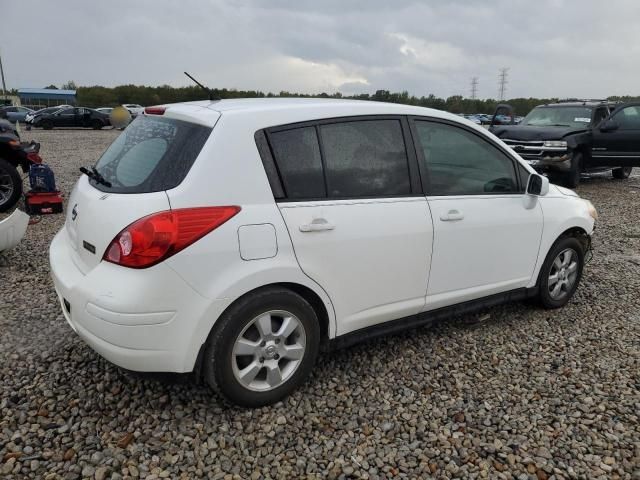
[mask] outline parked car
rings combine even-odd
[[[553,185],[486,130],[447,112],[398,104],[318,99],[247,99],[154,106],[133,121],[77,183],[71,192],[65,225],[50,246],[51,271],[64,316],[73,330],[106,359],[129,370],[195,372],[228,400],[248,407],[273,403],[293,391],[310,373],[320,348],[338,347],[505,301],[534,298],[550,309],[567,304],[578,286],[597,213],[591,204],[571,191]]]
[[[137,117],[138,115],[143,114],[145,109],[141,105],[137,104],[123,104],[122,106],[127,109],[133,118]]]
[[[34,111],[28,108],[20,106],[7,106],[5,107],[0,107],[0,117],[13,123],[18,122],[25,122],[26,115],[34,113]]]
[[[100,107],[102,108],[97,108],[96,111],[103,113],[107,115],[110,115],[113,110],[113,108],[111,107]]]
[[[47,107],[30,113],[26,115],[25,119],[25,123],[29,124],[33,124],[33,120],[36,116],[49,113],[54,113],[65,108],[73,108],[69,105],[58,105],[60,106]]]
[[[46,113],[35,116],[32,122],[33,126],[49,130],[55,127],[76,127],[100,129],[110,124],[108,115],[86,107],[73,107],[59,110],[53,113]]]
[[[629,103],[621,104],[605,101],[570,101],[537,106],[517,125],[492,126],[490,130],[518,153],[537,170],[550,175],[551,180],[573,189],[579,184],[581,173],[588,172],[611,171],[614,178],[619,179],[628,178],[633,168],[640,166],[640,103]],[[502,111],[511,111],[511,106],[503,105],[498,108]]]

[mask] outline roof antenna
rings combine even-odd
[[[208,93],[208,97],[210,101],[216,101],[221,100],[221,98],[215,95],[213,91],[199,82],[192,76],[187,72],[185,70],[184,74],[188,77],[198,86],[204,90]]]

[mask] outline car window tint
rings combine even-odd
[[[608,110],[605,108],[597,108],[594,115],[593,124],[594,126],[599,124],[602,120],[608,116]]]
[[[405,195],[411,193],[407,155],[400,120],[365,120],[320,125],[329,197],[361,197]]]
[[[91,181],[94,186],[103,191],[122,193],[144,193],[168,190],[180,184],[190,170],[211,132],[211,128],[175,119],[152,116],[138,116],[117,138],[104,153],[95,166],[99,172],[112,186],[110,187]]]
[[[270,133],[270,139],[274,156],[281,176],[286,197],[290,199],[321,198],[326,196],[320,151],[315,127],[304,127]]]
[[[614,117],[618,125],[620,130],[635,130],[640,129],[640,106],[630,106],[624,108],[617,113]]]
[[[74,109],[72,108],[68,109],[66,109],[59,112],[62,115],[74,115]]]
[[[445,124],[423,121],[416,121],[416,128],[419,143],[423,153],[423,166],[427,172],[430,195],[475,195],[519,192],[512,159],[485,140],[461,128]]]
[[[517,162],[517,169],[520,182],[520,187],[519,191],[523,193],[525,192],[527,187],[529,176],[531,175],[529,171],[521,164]]]

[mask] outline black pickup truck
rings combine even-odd
[[[583,100],[575,100],[537,106],[516,125],[499,125],[493,121],[489,130],[497,136],[518,153],[538,171],[549,174],[551,181],[573,188],[578,185],[581,173],[610,170],[614,178],[621,179],[628,178],[633,167],[640,167],[640,103],[616,103],[605,101]],[[513,109],[508,105],[499,105],[494,116],[503,115],[513,118]]]

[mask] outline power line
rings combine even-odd
[[[499,79],[499,100],[504,100],[506,90],[506,86],[508,82],[508,74],[509,68],[502,68],[501,70],[500,68]]]
[[[474,100],[477,98],[478,78],[479,77],[472,77],[471,80],[471,94],[470,98]]]

